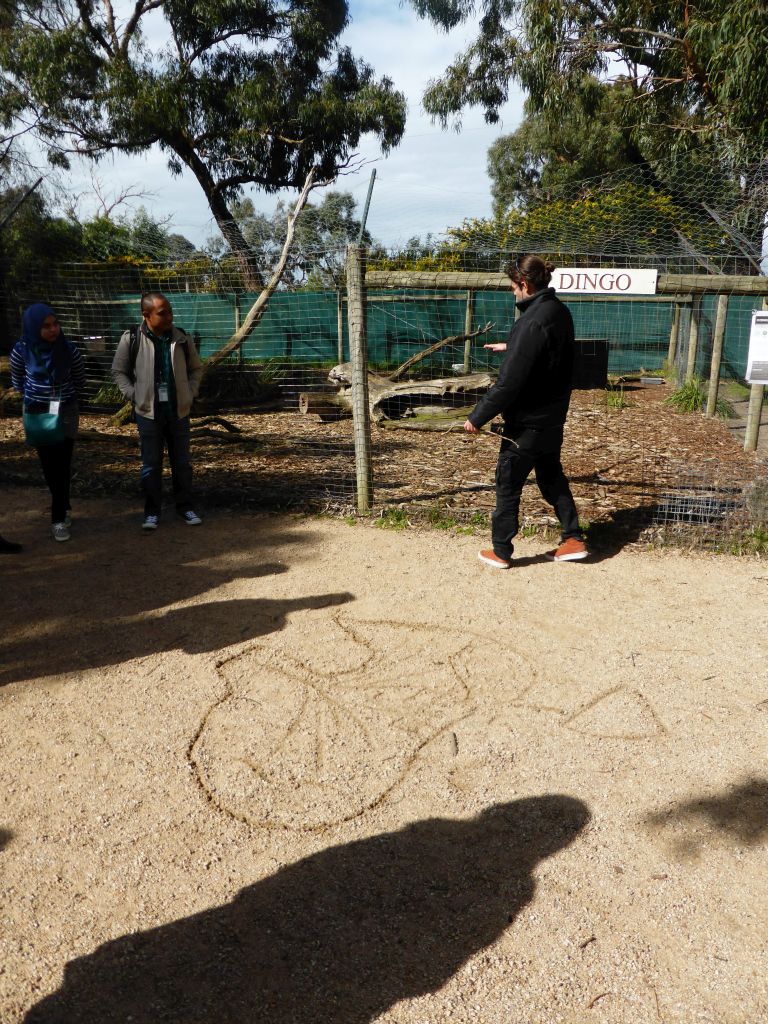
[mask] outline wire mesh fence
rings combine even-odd
[[[714,419],[683,430],[666,400],[675,386],[693,378],[708,379],[717,336],[723,348],[716,376],[737,386],[745,379],[751,313],[768,295],[768,284],[760,272],[761,239],[768,196],[765,167],[721,174],[717,188],[675,180],[672,168],[661,165],[549,192],[533,204],[498,215],[496,236],[487,225],[467,224],[430,249],[389,251],[375,246],[368,251],[367,326],[368,365],[380,391],[405,379],[413,385],[409,393],[379,406],[372,430],[374,504],[379,509],[391,506],[439,517],[440,508],[458,521],[486,516],[493,503],[494,444],[469,446],[454,428],[486,384],[460,385],[475,375],[495,375],[502,357],[484,346],[504,340],[516,316],[514,299],[500,271],[514,251],[539,251],[564,268],[653,268],[659,275],[655,294],[630,295],[574,293],[561,295],[575,318],[578,375],[566,442],[581,501],[591,522],[636,512],[659,530],[763,528],[760,509],[748,496],[763,486],[764,462],[744,454]],[[264,507],[354,508],[356,472],[348,377],[336,369],[351,358],[343,248],[298,253],[289,279],[274,294],[239,348],[208,373],[194,413],[197,481],[210,501],[246,501]],[[4,296],[8,338],[14,337],[24,304],[43,298],[55,307],[65,332],[84,352],[88,381],[85,409],[102,434],[102,447],[132,436],[130,427],[112,427],[108,419],[121,403],[109,371],[120,334],[140,320],[139,298],[146,291],[161,291],[172,301],[176,324],[192,336],[204,360],[220,350],[246,323],[259,294],[246,288],[236,255],[199,255],[161,264],[140,253],[136,258],[55,266]],[[719,477],[708,460],[713,443],[718,448]],[[532,518],[546,525],[551,511],[540,507]],[[442,414],[432,431],[412,429]],[[12,467],[22,458],[6,439]],[[441,390],[419,385],[442,380]]]

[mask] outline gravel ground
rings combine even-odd
[[[582,563],[552,564],[541,539],[522,540],[509,573],[486,568],[475,557],[481,538],[436,531],[395,532],[323,518],[265,517],[217,509],[195,530],[166,518],[155,535],[143,536],[129,498],[78,500],[71,543],[49,541],[42,489],[1,490],[3,534],[26,544],[22,556],[4,556],[0,677],[0,1021],[57,1024],[253,1024],[426,1024],[430,1022],[656,1024],[751,1024],[768,1019],[768,686],[766,682],[768,566],[759,560],[623,550]]]

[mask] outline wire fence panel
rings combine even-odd
[[[671,162],[554,190],[526,209],[509,209],[494,222],[467,222],[429,249],[390,251],[374,246],[368,253],[366,310],[375,506],[461,521],[486,517],[493,503],[494,440],[470,442],[459,431],[462,416],[490,383],[471,378],[496,373],[503,357],[484,346],[505,340],[516,315],[515,300],[501,271],[514,253],[537,251],[560,267],[657,271],[656,293],[634,295],[562,293],[575,321],[577,373],[565,449],[582,513],[593,523],[640,513],[657,528],[762,526],[764,459],[742,453],[735,434],[719,420],[684,414],[666,403],[677,387],[708,379],[714,353],[718,353],[716,376],[737,390],[745,380],[751,313],[768,295],[768,280],[761,275],[762,232],[768,201],[766,166],[719,172],[718,181],[679,179]],[[197,480],[210,501],[244,501],[267,508],[355,508],[355,454],[347,364],[350,354],[343,250],[298,253],[287,276],[237,350],[207,374],[194,414]],[[5,296],[6,340],[17,336],[22,306],[42,298],[54,305],[65,331],[84,351],[88,382],[85,409],[101,438],[78,445],[83,460],[113,464],[134,428],[111,426],[108,418],[122,403],[109,374],[115,348],[123,331],[140,320],[140,294],[161,290],[173,304],[176,324],[191,334],[204,360],[217,352],[245,325],[259,295],[245,288],[236,258],[201,253],[169,264],[154,263],[145,255],[102,263],[59,263]],[[22,476],[23,456],[10,430],[5,477]],[[533,501],[532,523],[552,523],[551,510]],[[379,402],[397,383],[405,388]]]

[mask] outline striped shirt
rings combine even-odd
[[[25,344],[19,340],[12,350],[10,357],[11,380],[13,388],[22,394],[25,406],[47,405],[52,400],[57,399],[64,403],[76,401],[78,394],[84,391],[86,383],[85,365],[81,353],[73,343],[65,340],[71,359],[70,372],[62,383],[53,383],[49,375],[39,370],[33,371],[27,364],[25,358]]]

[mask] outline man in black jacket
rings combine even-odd
[[[508,343],[486,345],[494,351],[507,351],[497,382],[475,407],[463,426],[468,433],[476,433],[500,413],[505,421],[496,473],[496,507],[492,517],[492,549],[479,551],[480,560],[498,569],[510,569],[514,535],[518,534],[520,497],[526,480],[532,469],[543,497],[553,507],[562,527],[561,543],[552,556],[557,561],[581,560],[588,554],[579,525],[576,507],[560,461],[564,425],[571,396],[574,349],[574,328],[570,313],[549,285],[554,266],[533,255],[520,256],[506,269],[521,315],[510,331]]]

